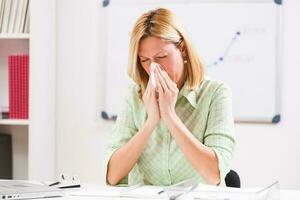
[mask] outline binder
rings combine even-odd
[[[0,133],[0,173],[0,179],[12,179],[12,142],[11,135],[7,134],[2,134]]]
[[[29,56],[27,55],[12,55],[8,57],[9,69],[9,118],[12,119],[28,119],[29,95]]]

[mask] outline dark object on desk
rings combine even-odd
[[[101,117],[105,120],[109,120],[116,121],[117,117],[116,115],[112,115],[110,116],[106,113],[108,112],[102,111],[101,112]]]
[[[7,134],[0,134],[0,174],[0,179],[12,179],[12,144],[11,135]]]
[[[59,182],[55,182],[51,184],[48,185],[51,187],[56,186],[56,188],[61,189],[78,188],[82,187],[81,186],[80,184],[67,184],[67,185],[65,184],[61,185],[62,183],[58,181]]]
[[[76,185],[69,185],[58,187],[56,188],[62,189],[66,189],[75,188],[79,188],[82,186],[78,184]]]
[[[9,119],[9,112],[1,112],[1,119]]]
[[[55,182],[51,184],[49,184],[50,187],[60,184],[60,182]]]
[[[226,176],[225,179],[226,186],[229,187],[239,188],[241,187],[240,178],[238,174],[234,170],[230,170]]]

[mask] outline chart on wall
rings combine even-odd
[[[130,34],[134,24],[139,16],[148,11],[160,7],[168,8],[175,13],[191,39],[206,67],[206,75],[213,79],[224,81],[231,87],[233,95],[233,107],[235,122],[271,122],[276,123],[280,121],[280,76],[281,44],[281,1],[267,0],[256,1],[246,0],[224,1],[219,0],[209,1],[200,0],[186,1],[178,1],[116,0],[114,1],[104,1],[103,5],[106,12],[107,27],[106,28],[107,42],[105,50],[105,68],[103,76],[104,82],[102,90],[102,117],[109,118],[116,115],[121,110],[130,80],[127,74],[127,68]]]

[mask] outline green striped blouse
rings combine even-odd
[[[234,125],[232,111],[232,100],[231,91],[227,85],[221,82],[205,79],[196,90],[188,91],[187,81],[179,92],[175,109],[178,116],[190,131],[200,142],[214,150],[218,158],[221,181],[221,185],[224,185],[224,179],[229,170],[229,166],[235,144]],[[127,177],[119,182],[131,185],[138,184],[163,185],[171,185],[192,177],[196,178],[201,183],[206,183],[203,178],[191,165],[175,142],[163,121],[161,120],[150,137],[148,143],[138,161]],[[119,114],[113,130],[109,144],[107,148],[105,163],[105,169],[107,174],[107,165],[113,153],[129,141],[138,131],[143,125],[147,117],[147,114],[142,101],[138,96],[138,85],[131,85],[123,109]]]

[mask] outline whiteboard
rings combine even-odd
[[[206,67],[206,73],[210,78],[223,81],[231,87],[233,95],[233,109],[235,121],[240,122],[271,122],[276,123],[280,121],[280,86],[281,34],[281,1],[266,0],[256,1],[251,0],[245,1],[238,0],[232,1],[225,0],[197,1],[174,1],[116,0],[103,2],[106,10],[107,24],[106,30],[107,40],[105,52],[105,68],[103,76],[104,82],[102,90],[102,117],[107,119],[115,115],[120,111],[130,80],[127,74],[127,68],[130,34],[134,24],[139,16],[151,9],[162,7],[172,10],[178,17],[191,39]]]

